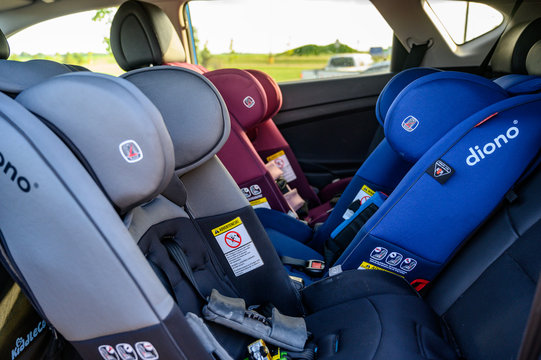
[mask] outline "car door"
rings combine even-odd
[[[372,150],[383,137],[383,132],[376,119],[374,110],[378,95],[391,77],[391,73],[387,73],[365,76],[357,76],[318,80],[293,82],[280,84],[284,100],[281,111],[274,119],[281,132],[291,146],[311,184],[320,187],[337,178],[352,176]]]

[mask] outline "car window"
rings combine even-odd
[[[456,45],[461,45],[491,31],[500,25],[503,21],[504,17],[499,11],[487,5],[469,1],[439,0],[425,0],[424,5],[425,10],[440,31],[445,31]]]
[[[347,0],[242,0],[218,1],[190,1],[186,16],[191,20],[193,40],[198,63],[211,70],[222,68],[250,68],[264,71],[280,82],[332,77],[382,73],[389,72],[392,38],[393,32],[384,19],[370,2]]]
[[[26,61],[33,59],[46,59],[68,64],[79,65],[87,68],[91,71],[118,75],[124,72],[117,64],[112,54],[109,43],[109,37],[110,25],[117,8],[108,8],[77,13],[64,16],[45,21],[29,27],[9,37],[9,42],[11,51],[10,60]]]

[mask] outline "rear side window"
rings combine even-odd
[[[424,9],[440,31],[451,37],[452,41],[457,45],[463,44],[491,31],[502,24],[504,17],[499,11],[485,4],[468,1],[444,0],[424,0]]]
[[[389,72],[392,38],[393,32],[374,6],[369,1],[333,0],[246,0],[226,1],[191,1],[186,9],[186,16],[191,20],[193,40],[198,63],[211,70],[222,68],[246,68],[262,70],[270,75],[279,82],[304,80],[346,76],[354,76]]]
[[[123,73],[122,69],[118,66],[112,54],[109,43],[110,24],[117,8],[106,8],[67,15],[42,22],[29,27],[9,37],[9,41],[11,51],[10,60],[25,61],[35,59],[46,59],[63,63],[82,66],[92,71],[117,75]]]

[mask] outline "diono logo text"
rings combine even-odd
[[[11,162],[7,160],[0,151],[0,169],[3,173],[6,176],[13,182],[17,184],[18,188],[22,191],[26,193],[30,192],[31,188],[30,182],[24,176],[20,176],[17,169]]]
[[[488,155],[492,154],[499,148],[500,148],[511,140],[516,138],[519,134],[519,130],[517,126],[512,126],[503,134],[498,135],[494,138],[493,142],[489,142],[482,147],[477,145],[469,148],[470,153],[471,154],[467,156],[466,161],[467,165],[474,166],[481,161]],[[512,124],[516,125],[518,124],[518,120],[514,120]]]

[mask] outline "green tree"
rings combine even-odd
[[[114,8],[103,8],[105,9],[100,9],[96,11],[96,12],[92,18],[93,21],[98,22],[103,22],[108,25],[111,25],[114,15],[116,9]],[[106,50],[108,54],[112,54],[112,52],[110,42],[110,37],[106,36],[105,38],[104,36],[103,42],[106,46]]]
[[[211,59],[212,55],[210,52],[210,51],[207,46],[207,42],[206,41],[204,47],[201,51],[199,55],[199,60],[200,58],[201,63],[204,67],[208,67],[210,59]]]

